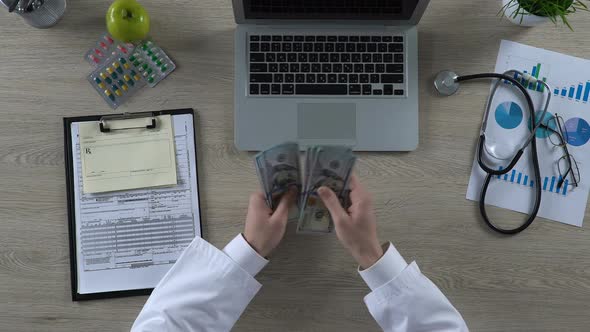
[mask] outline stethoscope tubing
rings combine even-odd
[[[478,74],[459,76],[455,78],[456,82],[461,82],[479,79],[492,79],[505,80],[512,83],[518,88],[525,98],[528,110],[531,116],[532,126],[532,139],[528,139],[524,146],[519,149],[507,167],[500,170],[493,169],[487,166],[483,160],[482,155],[485,148],[485,127],[482,127],[482,131],[479,138],[477,160],[479,165],[487,174],[480,194],[479,207],[482,217],[487,226],[499,233],[506,234],[516,234],[521,232],[530,226],[536,217],[541,203],[542,191],[539,185],[535,186],[535,200],[533,208],[525,222],[518,227],[508,229],[502,228],[494,224],[490,219],[487,213],[485,202],[488,187],[492,177],[505,174],[512,170],[519,160],[524,152],[525,147],[531,144],[531,153],[534,176],[537,185],[541,182],[540,170],[535,136],[536,130],[543,120],[542,116],[536,124],[536,119],[533,101],[530,95],[522,84],[512,77],[505,74],[495,73],[482,73]],[[547,112],[547,107],[545,107],[543,115]],[[491,103],[492,94],[489,101]]]

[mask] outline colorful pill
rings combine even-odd
[[[149,74],[148,75],[147,71],[143,72],[142,75],[143,77],[147,77]]]
[[[127,63],[126,59],[122,57],[118,60],[123,64]]]
[[[117,85],[115,84],[114,84],[110,87],[112,87],[113,91],[115,91],[119,89]]]
[[[162,73],[163,72],[167,71],[167,66],[166,65],[162,65],[160,69],[161,69]]]
[[[118,77],[117,73],[113,72],[111,76],[113,79],[117,79]]]
[[[112,66],[116,68],[120,66],[118,62],[114,62],[113,61]]]
[[[133,76],[133,78],[137,81],[138,81],[140,80],[140,76],[136,74],[136,75]],[[131,85],[133,85],[132,83]]]
[[[122,84],[121,87],[124,91],[128,91],[128,86],[124,84]]]
[[[94,50],[97,55],[102,57],[103,55],[103,53],[98,49],[96,49]]]
[[[106,77],[106,75],[102,72],[98,75],[102,78],[105,79]]]
[[[163,58],[161,58],[157,60],[156,63],[157,66],[161,66],[162,65],[164,61]]]
[[[120,90],[116,90],[114,91],[116,95],[120,97],[121,95],[122,97],[122,92]]]
[[[142,50],[144,50],[144,51],[148,49],[148,47],[147,43],[146,43],[142,45]]]
[[[98,58],[91,54],[88,56],[93,62],[98,63],[101,61]]]
[[[121,67],[117,67],[116,69],[119,74],[123,74],[123,69]]]
[[[112,83],[112,79],[108,77],[106,77],[105,80],[106,83],[107,81],[107,84],[111,84]]]
[[[130,74],[134,76],[136,75],[136,72],[133,70],[132,71],[131,69]]]
[[[109,67],[107,67],[106,70],[109,74],[112,74],[113,72],[113,68]]]
[[[148,79],[148,83],[153,83],[155,78],[154,75],[150,76]]]
[[[140,62],[136,60],[136,61],[133,62],[133,65],[136,67],[138,67],[140,63]]]
[[[123,64],[123,67],[128,70],[130,67],[128,63]]]
[[[117,83],[121,86],[125,83],[121,80],[118,80]]]
[[[145,70],[149,68],[148,64],[144,64],[143,63],[142,68]]]
[[[110,36],[106,35],[105,34],[105,39],[111,44],[115,43],[114,42],[114,41]]]
[[[150,50],[148,50],[147,53],[148,56],[152,56],[153,54],[154,53]]]
[[[146,72],[149,74],[152,74],[153,71],[152,68],[148,68]]]
[[[128,50],[123,46],[122,45],[118,45],[117,48],[122,52],[125,54],[129,53],[128,52]]]
[[[100,42],[100,46],[104,49],[106,49],[104,50],[108,49],[108,47],[104,42]]]
[[[136,56],[134,55],[133,55],[129,57],[129,59],[132,63],[133,62],[136,60]]]
[[[129,85],[134,86],[134,81],[127,75],[124,76],[125,80]]]
[[[112,94],[110,90],[104,90],[104,94],[112,101],[115,101],[115,96],[113,95]]]

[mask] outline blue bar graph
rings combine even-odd
[[[546,189],[548,182],[548,177],[545,177],[543,186],[543,190],[547,190]]]
[[[568,97],[566,98],[574,100],[577,102],[582,102],[586,103],[590,102],[590,81],[583,83],[579,83],[577,86],[573,85],[568,88],[564,88],[556,87],[553,92],[555,96]]]
[[[521,185],[527,187],[534,188],[535,182],[527,174],[520,172],[516,170],[512,170],[509,177],[507,172],[504,176],[500,175],[495,176],[494,178],[508,183],[508,184]],[[543,182],[542,190],[549,192],[555,193],[560,195],[567,196],[568,191],[569,187],[569,182],[566,178],[562,185],[563,189],[557,185],[562,181],[562,177],[553,176],[551,177],[544,177]],[[499,166],[498,170],[503,170],[503,166]]]

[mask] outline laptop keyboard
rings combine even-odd
[[[249,95],[260,96],[322,95],[379,96],[384,97],[405,96],[406,78],[404,37],[396,35],[280,35],[250,34],[248,39],[249,59]]]

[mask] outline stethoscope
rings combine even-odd
[[[516,234],[528,228],[536,217],[541,203],[542,190],[540,185],[535,185],[535,200],[533,208],[525,222],[518,227],[509,229],[502,228],[492,223],[487,214],[485,200],[489,184],[493,176],[503,175],[511,171],[518,162],[523,154],[526,147],[531,145],[531,155],[534,177],[537,184],[541,183],[541,179],[536,140],[536,130],[544,121],[551,98],[551,90],[548,84],[528,74],[515,70],[511,70],[502,74],[496,73],[485,73],[460,76],[451,71],[446,70],[438,73],[434,81],[435,88],[441,95],[448,96],[453,95],[459,88],[460,82],[478,79],[496,79],[487,101],[477,147],[477,161],[482,170],[487,174],[481,190],[479,205],[480,212],[485,223],[494,231],[505,234]],[[501,156],[496,146],[486,144],[486,131],[489,114],[493,99],[499,86],[505,82],[509,82],[520,91],[526,100],[527,107],[531,120],[531,133],[512,157]],[[547,96],[545,104],[537,123],[533,101],[527,90],[515,77],[521,77],[524,81],[534,84],[540,83],[544,86]],[[497,169],[488,166],[484,160],[484,150],[491,158],[510,161],[507,166]]]

